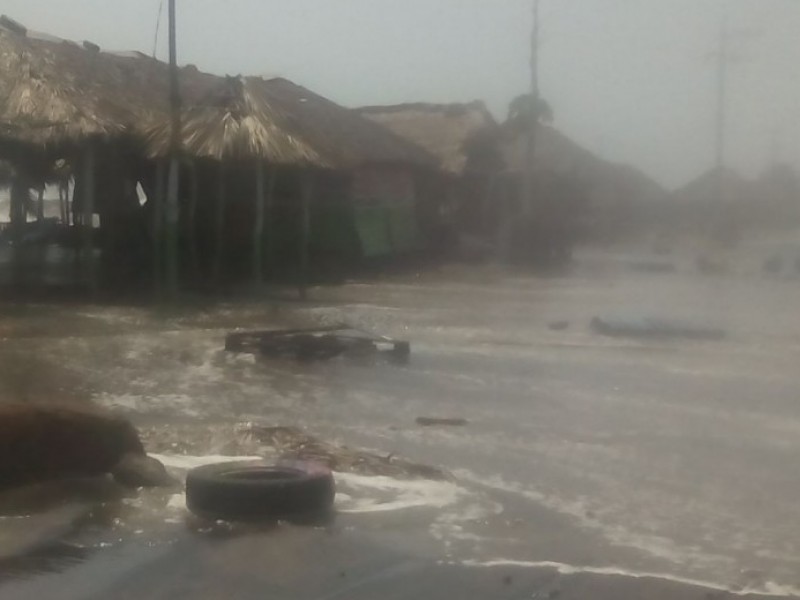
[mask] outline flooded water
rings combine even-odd
[[[76,402],[92,401],[127,414],[140,428],[147,446],[178,476],[194,465],[234,457],[276,457],[277,450],[249,433],[253,425],[294,426],[333,445],[360,449],[391,464],[394,457],[441,468],[449,474],[444,480],[353,469],[337,473],[338,495],[335,539],[366,539],[403,556],[468,568],[546,568],[561,573],[617,574],[702,584],[712,588],[785,595],[800,594],[800,477],[793,465],[800,450],[800,310],[800,279],[762,275],[758,261],[740,261],[732,274],[700,276],[691,261],[678,261],[676,273],[643,273],[630,268],[630,256],[594,253],[582,256],[572,274],[547,279],[488,267],[447,267],[419,274],[313,290],[311,304],[256,302],[213,305],[164,314],[146,308],[40,305],[15,308],[0,321],[3,395],[40,400],[54,395]],[[100,594],[149,564],[179,561],[186,568],[226,526],[194,526],[179,489],[108,498],[59,540],[78,557],[67,556],[61,569],[32,568],[34,573],[1,582],[10,597],[58,587]],[[222,340],[229,329],[336,323],[342,321],[412,342],[412,361],[406,366],[343,360],[306,364],[225,353]],[[685,318],[728,330],[723,341],[629,340],[596,335],[588,324],[595,315]],[[311,534],[291,529],[248,536],[225,560],[244,564],[259,539],[264,553],[276,537],[285,545]],[[418,416],[466,418],[464,427],[420,427],[414,422]],[[552,330],[553,321],[568,321],[566,329]],[[218,564],[206,554],[200,564]]]

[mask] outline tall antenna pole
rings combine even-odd
[[[717,60],[717,96],[716,119],[716,167],[720,174],[725,165],[727,110],[727,90],[728,64],[730,59],[728,26],[726,17],[724,17],[721,25]]]
[[[536,137],[539,120],[540,91],[539,86],[539,55],[540,23],[539,18],[540,0],[533,0],[532,15],[533,23],[531,37],[530,72],[531,77],[530,90],[531,102],[528,127],[527,149],[522,191],[523,195],[522,202],[523,214],[530,215],[533,209],[535,190],[535,161]]]
[[[169,66],[171,127],[170,132],[170,162],[168,179],[166,212],[166,286],[167,294],[170,299],[175,299],[178,292],[179,264],[179,247],[178,234],[179,212],[179,159],[181,139],[181,105],[177,61],[176,18],[176,0],[169,0]]]

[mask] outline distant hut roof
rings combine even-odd
[[[197,104],[185,107],[182,117],[182,142],[184,151],[192,155],[215,159],[258,159],[279,164],[304,164],[327,168],[351,168],[367,162],[406,163],[434,167],[436,161],[423,150],[354,112],[285,79],[280,78],[267,80],[254,77],[228,77]],[[168,148],[170,127],[168,122],[162,119],[149,128],[146,137],[150,153],[155,156],[164,155]]]
[[[717,202],[721,199],[728,201],[736,201],[747,200],[754,196],[755,183],[744,178],[736,171],[730,168],[711,168],[683,187],[674,192],[673,197],[678,203],[695,204],[700,204],[708,202]]]
[[[419,145],[437,158],[442,169],[454,174],[459,174],[464,171],[468,158],[467,145],[474,136],[487,129],[498,126],[482,101],[463,104],[438,104],[414,103],[386,106],[371,106],[358,109],[361,114],[369,119],[386,127],[398,135]]]

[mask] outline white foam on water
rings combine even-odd
[[[597,567],[579,566],[550,561],[527,561],[500,559],[493,559],[484,561],[468,560],[455,563],[463,566],[483,568],[502,567],[535,568],[555,569],[559,573],[564,575],[587,574],[617,576],[633,578],[651,578],[722,591],[735,595],[744,596],[754,594],[776,597],[800,597],[800,588],[768,581],[758,586],[750,586],[734,590],[721,584],[697,579],[681,577],[661,573],[639,572],[613,567]]]
[[[723,562],[730,563],[729,557],[679,545],[669,538],[652,533],[636,532],[622,525],[602,522],[595,517],[590,517],[585,503],[580,500],[569,500],[546,494],[537,490],[527,488],[520,484],[509,482],[498,476],[488,477],[480,477],[467,470],[459,470],[455,472],[459,478],[479,485],[483,487],[517,495],[532,501],[548,509],[572,518],[583,527],[597,531],[607,540],[614,545],[635,548],[646,553],[655,558],[667,560],[676,565],[685,565],[690,563],[695,566],[702,565],[712,568]]]
[[[215,455],[198,456],[190,455],[156,454],[151,453],[150,456],[158,460],[168,468],[180,470],[189,470],[197,467],[228,462],[238,462],[261,461],[264,457],[256,456],[237,456]]]
[[[348,489],[348,493],[337,495],[337,510],[342,513],[357,514],[394,511],[425,507],[440,509],[453,505],[466,496],[467,492],[453,483],[428,480],[400,480],[385,476],[368,476],[349,473],[335,473],[337,484]]]

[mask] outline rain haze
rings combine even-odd
[[[394,600],[456,599],[661,600],[800,599],[800,84],[800,0],[0,0],[0,599]]]
[[[727,14],[731,34],[728,164],[755,176],[772,160],[800,165],[800,84],[793,74],[800,63],[800,3],[793,0],[573,0],[542,2],[541,92],[554,108],[556,126],[584,146],[609,159],[635,165],[668,187],[681,186],[714,165],[715,54],[723,15]],[[446,102],[485,100],[496,116],[504,119],[509,101],[529,88],[530,2],[523,0],[344,0],[295,0],[287,2],[193,0],[179,3],[179,61],[213,73],[283,76],[350,107],[415,101]],[[27,0],[2,0],[1,10],[32,28],[70,39],[90,39],[106,49],[153,51],[161,0],[77,0],[73,2],[31,2]],[[163,15],[157,56],[166,58],[166,31]]]

